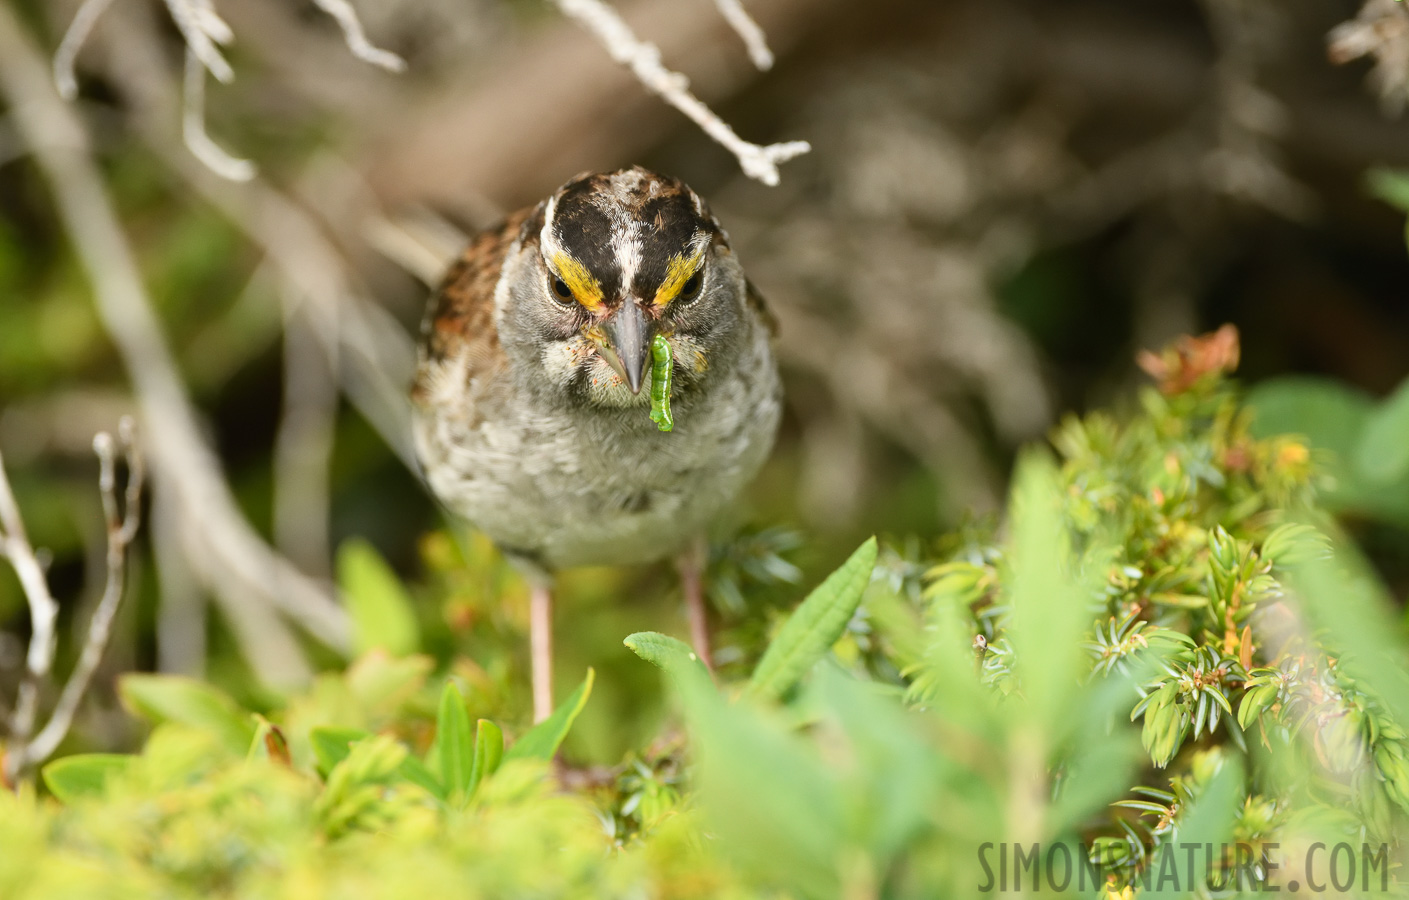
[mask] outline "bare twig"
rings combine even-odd
[[[56,640],[55,629],[58,607],[48,586],[44,568],[29,541],[20,512],[0,456],[0,552],[9,562],[19,579],[30,612],[31,634],[26,660],[26,669],[10,719],[8,732],[12,748],[6,755],[5,774],[7,784],[14,781],[16,748],[27,747],[35,723],[40,687],[47,679],[53,663]]]
[[[94,288],[98,311],[128,367],[140,406],[156,479],[164,483],[182,516],[188,552],[202,579],[224,603],[233,624],[250,621],[249,616],[272,607],[284,612],[325,643],[340,648],[346,645],[349,630],[346,616],[327,589],[309,580],[263,542],[240,513],[211,448],[206,444],[152,308],[135,261],[87,149],[85,136],[71,109],[53,92],[42,60],[7,7],[0,5],[0,80],[20,131],[51,186],[61,216]],[[303,681],[310,673],[302,651],[274,616],[262,616],[262,635],[242,634],[241,646],[261,679],[277,684]]]
[[[119,436],[128,470],[124,501],[119,505],[116,484],[115,441],[105,431],[94,438],[94,449],[100,461],[100,487],[107,534],[106,577],[103,593],[91,620],[81,654],[46,725],[26,747],[11,749],[10,761],[18,773],[41,763],[52,755],[66,735],[109,641],[112,623],[124,592],[127,549],[137,534],[141,520],[141,498],[145,477],[144,460],[134,438],[134,424],[129,417],[120,423]]]
[[[347,0],[314,0],[315,4],[335,20],[342,30],[350,52],[358,58],[392,72],[400,73],[406,70],[406,63],[400,56],[375,46],[367,39],[365,32],[354,10]]]
[[[219,49],[234,40],[233,30],[215,11],[212,0],[165,0],[166,6],[186,46],[182,124],[184,141],[193,154],[204,164],[222,177],[235,181],[249,181],[257,171],[250,161],[232,156],[210,138],[205,127],[204,78],[206,70],[224,84],[233,81],[234,71]],[[86,0],[77,12],[53,60],[54,77],[61,97],[71,100],[77,96],[77,84],[74,72],[75,59],[98,17],[111,4],[111,0]],[[393,72],[404,71],[406,64],[398,55],[376,47],[368,40],[359,19],[348,0],[315,0],[316,4],[338,23],[349,49],[358,58]]]
[[[121,65],[110,66],[110,75],[138,109],[137,125],[152,150],[196,192],[244,232],[267,256],[267,265],[283,279],[285,296],[296,296],[314,319],[310,332],[321,342],[324,358],[339,363],[334,371],[352,405],[368,420],[403,462],[415,472],[416,464],[409,438],[409,403],[405,386],[411,380],[415,354],[413,341],[402,326],[381,306],[359,294],[351,284],[349,266],[336,244],[330,240],[308,208],[259,179],[237,186],[215,177],[178,148],[164,127],[180,103],[159,65],[155,29],[137,19],[115,18],[108,35],[121,46]]]
[[[1385,113],[1397,115],[1402,109],[1409,94],[1409,13],[1402,4],[1386,0],[1366,0],[1356,18],[1337,25],[1328,35],[1328,54],[1333,64],[1343,64],[1365,56],[1373,57],[1375,64],[1370,77],[1371,83],[1379,94]]]
[[[762,146],[746,141],[691,92],[686,77],[668,69],[662,64],[660,50],[653,44],[640,40],[614,9],[601,0],[556,0],[564,14],[576,20],[595,35],[615,61],[628,67],[645,86],[692,120],[713,139],[734,154],[745,174],[770,186],[777,185],[780,179],[777,165],[810,151],[807,141],[792,141]]]
[[[156,627],[156,662],[158,671],[203,678],[207,661],[208,633],[210,602],[187,556],[181,531],[186,527],[179,506],[165,495],[159,485],[154,485],[150,510],[150,541],[158,575],[159,594]],[[238,623],[232,620],[232,630],[241,635]]]
[[[284,340],[283,411],[276,438],[274,457],[274,534],[277,548],[306,571],[328,575],[330,552],[328,528],[329,507],[329,465],[333,449],[339,396],[336,355],[330,360],[324,349],[335,355],[341,341],[337,316],[319,317],[296,292],[296,288],[286,283],[283,290],[285,317]],[[331,324],[332,334],[320,335]]]
[[[234,77],[233,70],[221,54],[217,45],[224,45],[233,41],[233,31],[215,11],[209,0],[166,0],[167,7],[187,47],[213,76],[223,83],[230,83]]]
[[[188,44],[185,59],[182,128],[184,141],[189,150],[209,169],[222,177],[232,181],[249,181],[256,173],[256,167],[248,160],[232,156],[211,139],[205,129],[205,115],[204,88],[206,68],[194,48]]]
[[[111,4],[113,0],[86,0],[75,15],[55,54],[53,64],[55,81],[61,96],[70,101],[77,97],[78,89],[75,71],[76,58],[98,18]]]
[[[767,44],[765,34],[744,8],[740,0],[715,0],[717,7],[722,15],[743,41],[750,58],[758,69],[765,71],[771,69],[775,61],[774,56]]]

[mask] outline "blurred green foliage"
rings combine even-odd
[[[0,794],[0,896],[408,897],[432,890],[460,897],[972,897],[992,876],[994,844],[1075,848],[1085,896],[1189,896],[1194,881],[1230,885],[1241,869],[1233,855],[1202,853],[1174,892],[1154,877],[1179,845],[1242,842],[1251,854],[1242,893],[1279,885],[1314,841],[1386,845],[1377,873],[1398,879],[1409,807],[1409,645],[1374,580],[1348,550],[1331,551],[1338,530],[1316,501],[1317,468],[1297,437],[1257,437],[1227,369],[1227,346],[1204,339],[1163,356],[1162,390],[1142,391],[1139,413],[1123,421],[1101,412],[1065,421],[1052,437],[1058,456],[1037,448],[1021,457],[1003,530],[977,522],[937,545],[866,543],[772,627],[760,654],[748,653],[716,684],[682,641],[649,631],[625,638],[630,651],[662,669],[686,731],[667,726],[613,766],[583,765],[567,738],[611,673],[587,676],[544,724],[522,728],[523,697],[509,684],[520,639],[521,589],[482,539],[426,538],[430,582],[403,588],[369,544],[346,544],[339,567],[365,652],[352,666],[254,714],[209,684],[136,674],[121,682],[125,705],[156,725],[140,754],[63,757],[43,770],[48,793]],[[792,570],[721,551],[726,573],[769,572],[787,582]],[[1024,873],[1052,890],[1051,854]],[[1236,896],[1240,889],[1193,888],[1193,896]],[[630,712],[610,724],[630,731]]]
[[[1262,382],[1250,393],[1248,403],[1256,412],[1254,430],[1259,434],[1299,433],[1317,451],[1325,477],[1321,486],[1324,504],[1333,511],[1392,523],[1402,529],[1409,529],[1409,379],[1405,379],[1391,395],[1381,400],[1340,381],[1326,377],[1288,376]],[[1370,192],[1402,212],[1409,213],[1409,174],[1378,168],[1367,175]],[[1409,245],[1409,226],[1406,222],[1406,241]]]

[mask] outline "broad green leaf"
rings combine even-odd
[[[504,740],[502,730],[492,721],[485,719],[478,719],[475,740],[473,766],[467,796],[473,796],[482,780],[491,776],[498,768],[504,754]]]
[[[415,653],[420,644],[419,630],[412,600],[393,571],[371,544],[362,539],[350,539],[339,547],[337,563],[339,585],[347,599],[347,606],[354,625],[354,648],[360,654],[376,648],[382,648],[396,657]]]
[[[585,679],[571,695],[546,719],[524,734],[502,757],[505,762],[518,759],[533,759],[550,762],[590,696],[595,674],[593,669],[589,668]]]
[[[1378,483],[1394,482],[1409,473],[1409,378],[1369,416],[1357,453],[1356,462],[1360,471],[1368,480]]]
[[[474,768],[475,748],[463,697],[453,682],[447,682],[440,699],[435,742],[440,779],[448,796],[461,802],[468,797]]]
[[[1112,719],[1123,718],[1135,685],[1154,667],[1152,658],[1160,655],[1157,647],[1151,647],[1147,657],[1130,662],[1136,677],[1122,677],[1118,675],[1085,684],[1070,717],[1067,733],[1078,736],[1064,748],[1061,757],[1062,773],[1059,790],[1053,800],[1048,816],[1048,826],[1053,833],[1063,833],[1080,825],[1128,790],[1131,780],[1148,761],[1142,749],[1138,734],[1127,728],[1107,728]],[[1100,740],[1082,739],[1091,735],[1101,735]]]
[[[1332,556],[1307,560],[1290,573],[1287,581],[1298,590],[1299,608],[1309,625],[1322,635],[1321,644],[1338,659],[1337,670],[1351,676],[1359,686],[1374,695],[1401,729],[1409,728],[1409,670],[1405,664],[1403,632],[1395,618],[1395,604],[1374,573],[1372,565],[1350,544],[1336,545]]]
[[[441,784],[435,774],[421,761],[408,753],[399,766],[398,771],[402,778],[422,788],[437,799],[446,800],[447,796],[445,789]]]
[[[248,752],[256,732],[255,721],[250,713],[242,709],[228,695],[205,683],[181,676],[136,674],[127,674],[119,680],[119,695],[129,709],[154,723],[174,722],[194,727],[211,734],[234,755],[243,756]]]
[[[1409,526],[1409,475],[1392,483],[1379,484],[1368,481],[1355,463],[1367,426],[1377,407],[1374,397],[1329,379],[1306,377],[1284,377],[1263,382],[1250,391],[1246,401],[1256,414],[1251,427],[1255,436],[1266,437],[1282,434],[1298,434],[1306,437],[1312,448],[1323,452],[1322,467],[1334,478],[1333,487],[1322,495],[1327,506],[1334,511],[1352,511],[1386,519]]]
[[[1366,172],[1366,183],[1372,195],[1403,212],[1409,213],[1409,173],[1385,168],[1376,168]]]
[[[435,664],[432,658],[422,655],[395,658],[382,651],[375,651],[361,657],[348,668],[343,681],[361,710],[373,718],[394,717],[402,705],[420,692]]]
[[[1383,168],[1371,169],[1367,174],[1366,180],[1370,193],[1402,212],[1409,213],[1409,173]],[[1407,247],[1409,245],[1409,220],[1406,220],[1404,233]]]
[[[318,774],[326,780],[333,768],[350,754],[351,745],[372,735],[368,732],[358,729],[334,727],[314,727],[310,733],[310,740],[317,763]]]
[[[864,827],[855,837],[862,839],[882,863],[901,856],[909,842],[924,830],[932,811],[944,803],[939,774],[942,769],[926,739],[924,718],[912,714],[902,706],[897,695],[877,683],[860,681],[835,666],[822,665],[811,685],[820,697],[826,718],[835,719],[847,737],[848,758],[854,760],[851,776],[852,821]]]
[[[1083,672],[1089,664],[1080,643],[1091,622],[1085,593],[1076,580],[1075,562],[1062,514],[1063,497],[1055,464],[1045,453],[1030,452],[1023,455],[1016,469],[1010,504],[1011,535],[1009,555],[1011,574],[1004,592],[1013,609],[1009,635],[1023,688],[1023,705],[1011,705],[1016,725],[1024,726],[1030,721],[1053,726],[1067,725]]]
[[[628,636],[622,642],[642,659],[674,675],[677,667],[694,666],[704,671],[703,663],[688,645],[677,639],[655,632],[639,632]]]
[[[729,704],[704,674],[687,667],[675,681],[691,731],[698,801],[708,824],[708,832],[739,866],[770,883],[786,887],[786,895],[799,898],[844,897],[839,881],[840,865],[865,809],[850,817],[847,793],[835,770],[830,770],[813,746],[776,709],[749,703]],[[888,823],[875,823],[883,831]]]
[[[763,655],[748,685],[748,692],[757,697],[778,698],[794,686],[840,637],[866,590],[877,556],[877,542],[874,536],[861,545],[849,559],[808,596],[784,624]]]
[[[110,777],[125,770],[135,758],[125,755],[96,753],[68,756],[52,762],[42,768],[42,778],[52,794],[64,803],[70,803],[77,799],[102,793]]]
[[[309,733],[317,764],[318,774],[326,781],[334,768],[350,756],[353,749],[357,744],[375,736],[368,732],[357,729],[333,727],[316,727]],[[445,799],[446,793],[438,779],[425,764],[408,753],[397,770],[404,779],[421,787],[439,799]]]

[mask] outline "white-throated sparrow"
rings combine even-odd
[[[771,349],[771,321],[706,203],[682,182],[638,168],[574,178],[543,202],[473,240],[429,302],[414,393],[416,444],[428,484],[441,501],[488,535],[530,579],[535,718],[551,711],[550,577],[553,570],[580,565],[644,563],[675,554],[680,561],[695,649],[709,663],[698,550],[707,527],[757,473],[772,445],[781,410],[780,386]]]

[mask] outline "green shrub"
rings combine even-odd
[[[1316,503],[1311,455],[1298,437],[1256,437],[1228,372],[1236,362],[1236,336],[1223,332],[1145,360],[1161,387],[1140,393],[1138,412],[1123,419],[1102,412],[1062,423],[1048,449],[1033,449],[1020,460],[1005,522],[968,527],[927,554],[912,541],[863,546],[780,624],[747,683],[716,685],[682,642],[653,632],[627,636],[626,646],[664,671],[689,736],[671,732],[609,771],[550,762],[592,690],[592,672],[548,722],[506,741],[511,722],[472,721],[458,676],[433,678],[404,595],[365,545],[346,551],[342,566],[364,627],[385,632],[356,664],[260,717],[205,684],[133,675],[122,686],[127,706],[158,724],[139,756],[68,756],[43,770],[50,798],[30,789],[0,798],[0,897],[796,897],[967,897],[991,890],[1048,890],[1061,881],[1050,850],[1063,847],[1069,871],[1094,871],[1081,896],[1205,895],[1237,873],[1231,841],[1247,846],[1244,892],[1326,874],[1298,869],[1312,843],[1382,846],[1373,884],[1400,862],[1409,794],[1409,689],[1402,624]],[[1033,867],[996,877],[1003,843],[1044,848]],[[1220,848],[1161,882],[1168,849],[1191,843]]]

